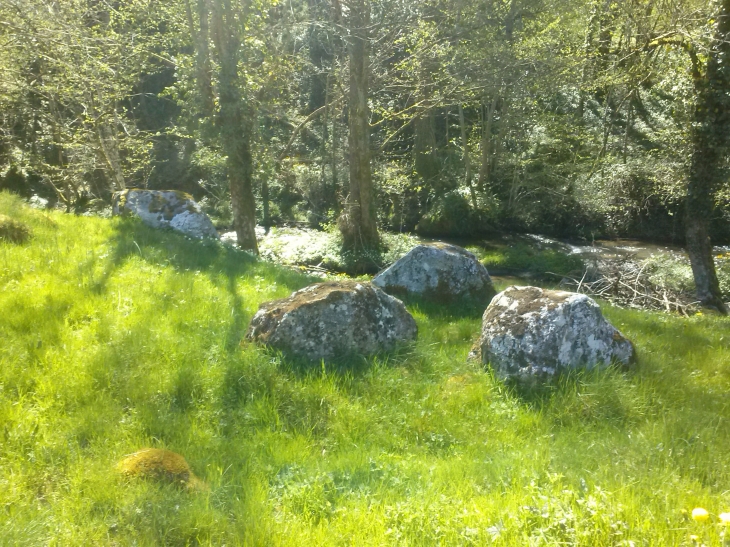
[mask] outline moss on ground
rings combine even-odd
[[[168,450],[155,448],[145,448],[125,456],[117,465],[118,471],[127,477],[135,477],[161,480],[195,490],[205,490],[205,485],[192,471],[184,456]]]
[[[4,215],[0,215],[0,241],[3,241],[16,244],[20,244],[24,243],[30,239],[31,232],[28,226],[24,223]]]

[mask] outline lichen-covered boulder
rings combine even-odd
[[[473,254],[458,246],[442,243],[417,246],[374,278],[372,283],[392,294],[411,294],[445,302],[463,299],[469,299],[487,304],[495,294],[491,279],[486,269]]]
[[[349,354],[369,355],[393,350],[398,344],[414,340],[417,336],[417,327],[414,319],[400,301],[368,283],[351,281],[314,284],[298,291],[287,298],[262,304],[250,323],[247,339],[278,349],[286,354],[312,361],[327,360]]]
[[[207,485],[194,475],[188,463],[183,456],[169,450],[153,448],[145,448],[126,456],[117,464],[117,470],[126,477],[135,477],[158,480],[175,484],[194,490],[207,490]]]
[[[113,215],[128,214],[133,214],[141,218],[144,223],[154,228],[171,228],[184,234],[198,239],[207,238],[219,238],[218,234],[211,220],[189,194],[178,191],[163,191],[139,189],[127,189],[114,194],[112,205]]]
[[[594,300],[582,294],[559,291],[546,290],[536,287],[512,286],[495,296],[483,315],[482,333],[472,352],[471,356],[491,365],[497,376],[529,383],[548,379],[563,371],[581,368],[590,369],[607,365],[613,362],[629,365],[634,355],[634,345],[603,317],[600,309]]]

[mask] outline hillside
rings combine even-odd
[[[569,378],[548,391],[525,393],[507,387],[466,357],[481,322],[475,311],[410,305],[420,331],[418,343],[392,357],[307,370],[242,341],[248,322],[260,302],[286,295],[314,280],[229,247],[190,241],[172,233],[155,232],[132,220],[83,217],[28,209],[20,199],[0,192],[0,213],[29,225],[32,236],[26,244],[0,243],[0,545],[586,545],[689,545],[693,533],[708,545],[721,545],[717,514],[730,510],[730,334],[728,319],[704,315],[689,318],[603,306],[605,315],[636,344],[640,360],[634,372],[611,371]],[[123,479],[114,468],[123,456],[148,445],[182,453],[209,490],[190,492],[171,485]],[[682,513],[700,505],[712,513],[709,523],[696,523]]]

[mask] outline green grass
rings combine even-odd
[[[540,393],[523,394],[508,388],[465,357],[481,323],[473,312],[410,304],[421,331],[418,343],[387,360],[374,359],[351,366],[303,369],[241,341],[249,319],[261,301],[286,295],[312,280],[222,246],[201,244],[170,233],[154,232],[130,220],[87,218],[29,210],[7,194],[0,194],[0,212],[30,225],[34,238],[24,245],[0,244],[0,545],[531,545],[640,546],[689,545],[689,533],[703,535],[706,545],[720,545],[718,526],[688,521],[680,511],[701,505],[714,514],[730,510],[730,332],[728,320],[701,315],[690,319],[605,307],[605,314],[636,343],[640,360],[634,373],[611,371],[569,378]],[[147,445],[181,452],[210,491],[190,492],[171,485],[121,478],[113,467],[123,456]]]
[[[566,254],[556,249],[540,249],[522,242],[504,246],[495,246],[485,249],[477,247],[469,247],[470,252],[474,252],[490,273],[495,273],[499,275],[525,275],[531,277],[557,281],[562,276],[571,274],[578,275],[583,269],[583,262],[578,256]]]

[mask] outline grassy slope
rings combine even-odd
[[[679,511],[700,505],[715,513],[730,510],[730,336],[729,321],[705,316],[688,319],[607,308],[605,312],[637,345],[641,360],[635,373],[608,372],[568,380],[550,392],[528,395],[508,390],[486,371],[464,360],[480,319],[412,307],[420,328],[420,342],[389,361],[375,360],[346,372],[319,368],[307,373],[240,341],[259,301],[284,296],[311,280],[218,246],[203,246],[172,234],[153,232],[133,222],[76,217],[28,210],[8,195],[0,194],[0,212],[29,223],[35,236],[30,244],[0,246],[0,545],[436,545],[630,545],[674,545],[686,543],[689,533],[704,534],[706,544],[718,544],[718,527],[688,522]],[[113,469],[118,458],[143,446],[165,447],[183,453],[196,473],[210,485],[210,492],[190,493],[168,485],[121,479]]]

